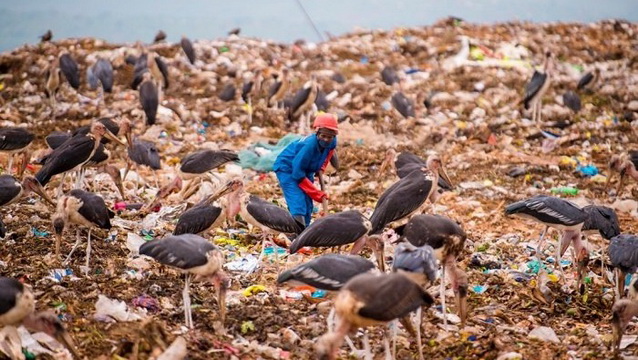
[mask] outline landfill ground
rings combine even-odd
[[[578,195],[565,195],[580,205],[594,203],[616,208],[623,233],[638,233],[638,184],[630,178],[619,197],[614,193],[618,176],[605,193],[609,156],[638,147],[638,25],[615,20],[589,24],[547,24],[513,23],[482,26],[443,20],[430,27],[352,33],[318,44],[285,45],[235,36],[212,41],[196,40],[197,64],[190,66],[178,44],[155,44],[146,48],[160,54],[169,65],[171,83],[164,93],[158,124],[147,129],[145,137],[158,143],[164,168],[156,174],[163,185],[172,180],[180,158],[200,147],[225,148],[240,151],[258,141],[276,141],[295,127],[285,121],[284,111],[266,107],[263,93],[255,96],[251,125],[246,106],[240,100],[224,102],[216,98],[232,72],[290,67],[293,92],[314,74],[326,95],[336,91],[328,111],[350,116],[340,127],[338,153],[341,167],[329,170],[330,211],[355,208],[369,215],[382,191],[398,179],[393,173],[377,173],[388,147],[410,151],[424,157],[432,150],[442,155],[455,188],[436,203],[436,212],[459,221],[469,237],[459,264],[469,273],[469,321],[463,330],[453,323],[446,331],[435,309],[424,311],[423,350],[427,359],[585,359],[636,358],[638,344],[629,345],[616,355],[610,349],[613,293],[605,241],[599,235],[588,235],[591,253],[585,295],[575,290],[574,266],[566,265],[564,275],[552,276],[550,301],[537,297],[534,250],[542,225],[504,215],[504,205],[538,194],[550,194],[552,188],[571,187],[579,189]],[[83,275],[85,239],[67,266],[74,274],[55,278],[51,271],[66,268],[53,258],[54,239],[50,216],[56,210],[34,197],[1,209],[8,233],[0,243],[0,275],[20,279],[34,288],[38,310],[52,309],[63,319],[82,355],[89,359],[155,359],[180,335],[186,339],[189,359],[313,359],[313,340],[325,333],[329,299],[286,298],[274,281],[279,270],[315,255],[284,256],[279,267],[268,254],[266,267],[254,275],[233,271],[226,324],[221,325],[213,285],[196,283],[191,288],[195,330],[185,331],[182,305],[183,276],[149,259],[134,258],[126,244],[130,233],[160,237],[170,233],[185,204],[175,193],[163,202],[161,210],[144,218],[134,210],[117,214],[111,232],[94,230],[90,275]],[[35,135],[33,160],[45,151],[44,137],[52,131],[73,129],[103,115],[128,118],[137,123],[138,135],[144,118],[136,91],[129,88],[134,66],[125,64],[124,56],[140,50],[131,45],[109,44],[92,38],[55,41],[0,54],[0,125],[25,124]],[[54,120],[44,89],[46,66],[63,50],[68,50],[80,64],[82,99],[66,84],[62,87]],[[544,102],[542,123],[536,125],[518,102],[535,66],[540,68],[545,50],[556,54],[556,73]],[[257,229],[250,233],[241,221],[205,235],[222,246],[229,262],[260,251],[261,235]],[[388,105],[393,88],[380,81],[381,64],[397,66],[405,79],[401,91],[418,100],[435,90],[428,112],[419,100],[415,118],[404,119]],[[86,86],[86,67],[99,54],[110,59],[116,72],[115,92],[106,95],[106,107],[85,100],[98,96]],[[142,320],[107,322],[94,316],[99,295],[126,302],[130,312],[142,312],[134,303],[147,306]],[[562,94],[575,88],[580,77],[594,66],[602,68],[602,83],[592,92],[580,92],[583,107],[576,115],[562,104]],[[242,169],[248,192],[284,203],[274,174]],[[111,205],[121,200],[107,176],[89,170],[87,183]],[[141,168],[140,175],[149,181],[146,191],[135,194],[135,181],[126,180],[127,203],[149,202],[156,190],[152,172]],[[396,359],[417,359],[416,341],[399,328]],[[460,35],[469,36],[472,47],[467,63],[452,67],[447,60],[460,51]],[[514,64],[499,57],[497,49],[518,43],[528,51]],[[382,328],[369,328],[375,358],[383,358]],[[539,325],[552,328],[556,336],[540,340],[528,336]],[[61,254],[67,254],[75,241],[74,227],[66,232]],[[542,259],[552,256],[558,233],[552,230]],[[594,165],[601,174],[591,177],[583,175],[577,165]],[[125,150],[111,147],[117,165],[124,167]],[[635,320],[626,330],[627,341],[638,334]],[[265,292],[243,294],[250,285],[263,285]],[[450,313],[455,313],[453,297],[448,285],[447,301]],[[343,85],[330,78],[335,71],[346,76]],[[187,201],[192,204],[212,187],[207,186]],[[538,130],[550,131],[560,137],[547,140]],[[60,176],[46,186],[53,196]],[[221,176],[239,172],[238,166],[229,166]],[[386,246],[386,263],[391,264],[392,246]],[[339,358],[352,358],[344,344]],[[438,304],[438,283],[430,289]],[[549,272],[555,273],[553,265],[544,260]],[[353,339],[360,348],[361,331]],[[563,260],[572,260],[569,250]],[[7,155],[0,162],[6,167]]]

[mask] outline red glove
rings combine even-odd
[[[316,188],[312,182],[307,178],[304,178],[299,184],[298,186],[312,199],[317,202],[321,202],[324,198],[328,198],[327,194],[320,190]]]
[[[321,168],[321,171],[322,173],[326,171],[325,170],[328,164],[329,164],[332,157],[334,153],[334,149],[331,149],[328,154],[325,161],[324,162]]]

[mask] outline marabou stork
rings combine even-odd
[[[41,42],[47,42],[51,40],[53,36],[53,34],[51,30],[49,29],[42,35],[40,37]]]
[[[96,62],[92,66],[87,69],[87,77],[90,88],[94,90],[99,87],[100,91],[99,90],[98,102],[104,100],[104,92],[111,93],[113,88],[114,80],[113,68],[110,62],[103,58],[98,58]]]
[[[0,175],[0,207],[14,203],[31,192],[34,192],[40,196],[46,201],[52,205],[56,205],[53,201],[46,193],[38,181],[33,176],[25,176],[20,183],[14,176],[4,174],[6,175]]]
[[[161,42],[165,40],[167,36],[165,32],[163,30],[159,30],[156,34],[153,41],[154,43],[158,43]]]
[[[20,127],[4,127],[0,129],[0,152],[9,153],[9,163],[7,169],[5,169],[8,173],[12,173],[13,161],[15,155],[23,154],[22,162],[17,172],[18,176],[22,176],[30,158],[29,146],[33,141],[35,137],[33,134],[24,128]]]
[[[430,306],[434,301],[428,293],[406,276],[398,273],[376,275],[372,274],[362,274],[354,277],[341,289],[334,302],[334,306],[338,319],[335,332],[329,332],[319,338],[316,344],[315,349],[319,359],[336,359],[338,351],[346,335],[358,328],[386,324],[393,320],[404,317],[423,306]],[[372,358],[369,349],[367,334],[364,333],[364,340],[368,358]],[[390,353],[387,335],[384,339],[386,356]]]
[[[172,235],[191,234],[199,234],[213,228],[220,227],[227,217],[226,205],[220,207],[213,205],[214,201],[234,190],[232,187],[223,186],[191,208],[182,213],[179,218]]]
[[[526,110],[532,107],[532,120],[540,124],[542,117],[542,97],[548,89],[550,85],[553,68],[552,54],[550,52],[546,52],[543,68],[543,73],[535,70],[531,79],[525,88],[525,93],[522,101]]]
[[[400,82],[400,79],[397,72],[395,68],[391,66],[385,66],[380,73],[382,81],[387,85],[391,86],[395,84]]]
[[[111,227],[110,219],[115,215],[106,205],[102,197],[96,194],[81,190],[74,189],[58,199],[56,211],[52,217],[52,221],[56,238],[55,254],[57,259],[60,252],[60,246],[65,229],[71,225],[77,225],[76,234],[76,242],[64,263],[68,262],[72,254],[81,241],[79,225],[88,228],[88,237],[87,241],[85,269],[88,274],[91,250],[91,231],[93,227],[109,230]]]
[[[436,259],[441,263],[442,273],[440,285],[440,292],[445,324],[447,324],[445,294],[445,274],[449,274],[450,280],[454,294],[458,314],[464,327],[467,317],[467,297],[468,285],[466,273],[458,267],[457,260],[464,248],[467,235],[457,223],[444,216],[423,214],[412,217],[405,226],[395,229],[401,237],[399,241],[406,241],[416,247],[429,246],[433,249]]]
[[[225,102],[228,102],[234,100],[236,96],[237,92],[236,88],[233,82],[231,81],[226,84],[222,90],[218,95],[219,99]]]
[[[306,133],[310,128],[310,120],[316,100],[318,91],[318,86],[316,82],[315,75],[312,75],[312,78],[304,84],[300,90],[296,92],[290,104],[288,111],[288,117],[291,122],[298,118],[300,133]]]
[[[198,188],[197,186],[202,180],[202,178],[206,178],[210,172],[230,162],[235,162],[239,161],[238,154],[230,150],[224,149],[218,150],[202,149],[189,154],[181,159],[181,165],[179,170],[180,174],[179,176],[185,180],[190,180],[189,183],[185,186],[182,194],[184,199],[186,199],[196,192]]]
[[[154,81],[150,72],[145,72],[142,76],[143,80],[139,88],[139,95],[140,103],[143,109],[146,116],[146,124],[149,126],[155,125],[157,112],[159,105],[159,91]]]
[[[624,294],[624,288],[626,275],[635,273],[638,268],[638,236],[627,234],[621,234],[612,238],[608,247],[608,252],[612,266],[615,268],[615,272],[617,292],[617,299],[622,298]]]
[[[43,312],[35,313],[35,296],[31,290],[20,282],[12,278],[0,277],[0,329],[0,354],[4,353],[14,359],[23,359],[21,341],[17,331],[17,327],[22,325],[29,330],[35,332],[43,332],[51,336],[69,349],[73,356],[79,359],[81,358],[75,347],[72,339],[57,316],[53,313],[49,312]]]
[[[188,59],[191,64],[194,65],[196,60],[196,54],[192,43],[186,36],[182,36],[180,43],[181,47]]]
[[[586,73],[579,81],[577,85],[577,90],[587,90],[592,91],[596,87],[599,82],[600,78],[600,69],[596,68],[594,70]]]
[[[335,247],[352,244],[351,254],[358,254],[368,242],[374,251],[380,270],[384,271],[383,246],[383,242],[379,236],[366,236],[371,228],[371,224],[369,220],[357,210],[351,210],[328,215],[320,218],[315,221],[295,238],[289,248],[290,253],[293,254],[303,247]]]
[[[56,58],[52,64],[47,68],[46,74],[45,93],[49,99],[52,111],[51,113],[53,117],[55,116],[56,96],[60,86],[60,79],[61,71],[59,65],[59,59]]]
[[[73,89],[78,90],[80,85],[80,75],[77,63],[71,56],[68,52],[65,52],[59,56],[59,66],[62,73]]]
[[[185,275],[185,286],[183,292],[183,301],[186,326],[193,329],[193,322],[191,310],[190,291],[190,283],[193,275],[197,278],[210,280],[216,288],[221,321],[225,323],[226,304],[225,297],[229,279],[223,270],[224,256],[220,249],[199,236],[191,234],[169,236],[161,239],[152,240],[143,244],[139,250],[140,254],[150,256],[162,264],[180,269]]]
[[[452,184],[438,155],[431,155],[426,162],[427,167],[423,167],[396,182],[385,191],[379,199],[370,220],[372,224],[372,228],[369,234],[376,234],[382,231],[385,226],[393,222],[408,217],[419,210],[425,202],[438,187],[438,180],[440,175],[448,184]]]
[[[155,171],[161,169],[161,160],[159,152],[156,146],[152,141],[144,140],[137,138],[133,138],[130,123],[126,122],[125,124],[126,132],[126,136],[128,144],[128,156],[130,161],[127,161],[126,168],[123,177],[124,181],[131,167],[135,165],[139,178],[139,166],[141,165],[149,167],[155,175]],[[159,188],[157,176],[154,176],[157,187]]]
[[[271,86],[269,90],[268,99],[268,105],[272,107],[279,107],[279,104],[282,103],[288,91],[290,84],[288,76],[289,76],[289,72],[288,68],[283,68],[280,74],[276,80]]]
[[[575,113],[577,113],[581,110],[582,106],[580,98],[575,92],[571,91],[567,91],[563,96],[563,101],[564,105],[570,109]]]
[[[612,318],[613,346],[616,351],[619,351],[620,345],[625,329],[634,316],[638,315],[638,299],[622,299],[615,302],[612,307]]]
[[[395,110],[401,114],[405,118],[416,117],[415,109],[415,105],[414,101],[401,92],[397,91],[392,95],[391,99],[391,103]]]

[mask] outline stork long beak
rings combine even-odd
[[[220,317],[222,324],[225,324],[226,312],[226,287],[227,286],[223,285],[219,287],[218,294],[218,302],[220,314]]]
[[[609,186],[613,177],[614,172],[610,170],[610,172],[608,176],[607,177],[605,184],[604,190],[604,194],[607,195],[608,193]]]
[[[66,330],[62,329],[62,330],[57,331],[55,335],[56,340],[65,346],[72,354],[74,358],[80,359],[82,358],[77,349],[70,335]]]
[[[55,256],[56,260],[59,260],[60,252],[60,247],[62,239],[62,235],[61,233],[55,235],[56,240],[55,245]]]
[[[20,176],[21,178],[23,174],[26,169],[27,166],[29,161],[31,158],[31,151],[28,150],[23,153],[23,158],[21,164],[20,162],[20,167],[18,171],[19,178]]]
[[[381,272],[385,272],[384,249],[384,242],[382,236],[370,236],[368,240],[377,260],[378,266]]]
[[[54,206],[56,206],[56,204],[48,195],[40,183],[36,180],[32,183],[31,190],[34,192],[44,199],[45,201]]]
[[[461,320],[461,328],[465,327],[467,316],[468,309],[467,308],[467,286],[459,286],[458,290],[455,293],[455,300],[458,311],[458,315]]]
[[[447,173],[444,166],[442,164],[439,168],[438,172],[440,177],[446,182],[450,185],[450,187],[454,188],[454,185],[447,174]]]
[[[111,132],[107,129],[104,134],[104,137],[119,144],[123,146],[126,146],[126,144]]]
[[[115,184],[119,192],[122,199],[123,201],[125,198],[124,191],[121,173],[120,173],[119,169],[118,169],[111,165],[106,165],[106,168],[111,168],[106,171],[109,175]]]
[[[235,181],[230,181],[223,186],[218,189],[207,198],[207,201],[210,202],[214,201],[227,194],[233,191],[235,183]]]

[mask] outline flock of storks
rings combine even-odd
[[[230,162],[239,161],[234,151],[204,149],[185,156],[173,180],[158,189],[155,199],[139,208],[140,214],[147,214],[171,193],[180,191],[184,200],[193,195],[203,180],[220,184],[215,191],[181,214],[172,235],[143,243],[138,252],[185,273],[183,304],[186,326],[193,327],[189,289],[192,280],[210,280],[216,287],[221,322],[226,318],[225,296],[231,280],[224,270],[225,257],[221,249],[203,237],[208,230],[236,222],[236,215],[263,233],[262,257],[268,239],[288,247],[291,254],[308,247],[336,248],[352,244],[349,254],[325,254],[280,273],[277,283],[303,283],[319,289],[337,292],[332,312],[328,319],[328,332],[317,340],[315,349],[320,359],[335,359],[344,340],[354,347],[347,335],[358,328],[398,321],[416,337],[420,359],[423,359],[420,330],[422,308],[431,306],[435,301],[428,291],[441,269],[439,297],[446,314],[446,280],[450,280],[457,313],[463,327],[468,319],[468,277],[457,261],[464,250],[467,235],[457,222],[442,215],[430,214],[441,192],[455,189],[441,159],[436,153],[424,160],[414,154],[389,150],[380,171],[392,167],[399,179],[382,193],[370,218],[356,210],[337,212],[319,218],[306,228],[295,220],[286,209],[245,191],[243,180],[234,178],[220,183],[213,171]],[[41,165],[35,176],[22,176],[31,158],[30,145],[36,137],[23,127],[0,128],[0,151],[9,154],[8,174],[0,175],[0,206],[8,206],[34,191],[55,208],[51,221],[55,236],[55,259],[59,261],[65,233],[71,226],[76,225],[76,244],[63,262],[67,264],[81,240],[80,227],[88,230],[85,264],[80,268],[87,274],[90,268],[91,229],[111,229],[111,219],[116,215],[99,194],[85,190],[85,172],[92,168],[110,174],[122,198],[127,196],[122,183],[132,166],[146,166],[154,171],[161,168],[160,155],[154,143],[134,136],[135,125],[126,119],[101,118],[72,132],[54,132],[45,138],[51,152],[34,162]],[[588,265],[589,250],[583,240],[587,231],[595,231],[610,241],[608,253],[612,265],[616,268],[617,300],[613,307],[614,343],[617,347],[625,327],[638,310],[638,283],[633,281],[625,300],[625,276],[635,272],[638,265],[638,236],[621,233],[616,215],[611,208],[593,205],[581,208],[559,197],[539,195],[507,206],[504,212],[537,221],[545,226],[540,237],[536,257],[543,257],[543,241],[549,227],[559,230],[562,236],[555,247],[557,265],[571,243],[573,248],[579,291],[584,287],[583,274]],[[29,287],[12,278],[0,278],[0,324],[2,328],[0,350],[12,357],[21,358],[20,343],[15,326],[22,324],[32,331],[45,331],[67,345],[76,357],[80,357],[59,318],[47,312],[35,312],[35,298]],[[139,89],[140,104],[146,115],[146,125],[154,125],[162,92],[169,84],[167,65],[155,52],[143,51],[138,57],[129,59],[136,69],[132,87]],[[51,64],[44,90],[50,97],[54,115],[58,89],[62,86],[62,77],[76,90],[80,85],[79,68],[71,54],[65,51]],[[533,119],[540,121],[540,98],[549,85],[552,55],[547,54],[545,72],[536,72],[526,89],[525,106],[533,108]],[[113,68],[108,60],[100,58],[86,70],[89,87],[113,91]],[[620,173],[619,194],[625,175],[638,179],[638,151],[610,159],[610,171]],[[303,88],[293,112],[295,116],[315,109],[319,91],[313,80]],[[288,70],[283,68],[266,101],[276,107],[288,94]],[[127,146],[125,170],[114,166],[111,145]],[[387,273],[385,249],[392,240],[396,238],[391,270]],[[181,45],[190,62],[195,63],[195,51],[189,40],[183,37]],[[62,175],[54,200],[44,188],[58,175]],[[69,172],[76,172],[76,180],[72,190],[64,192],[64,179]],[[385,68],[380,75],[387,84],[398,81],[391,69]],[[376,264],[358,255],[365,246],[371,248]],[[399,110],[414,105],[399,96],[393,101]],[[15,153],[23,155],[15,176],[11,175]],[[250,89],[244,88],[242,97],[248,104]],[[391,353],[388,337],[384,338],[386,353]],[[281,240],[280,234],[290,235],[292,242]],[[591,82],[595,74],[591,73],[582,83]],[[409,316],[416,313],[416,329]],[[4,224],[0,227],[2,238],[6,231]]]

